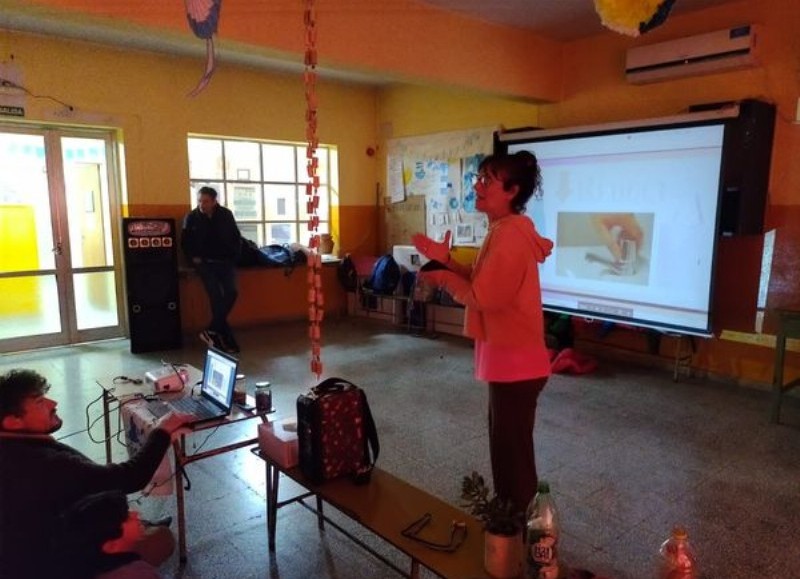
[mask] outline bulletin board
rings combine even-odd
[[[424,230],[430,238],[442,241],[446,231],[450,230],[454,246],[480,246],[486,235],[488,225],[485,215],[475,210],[475,194],[472,184],[472,180],[482,159],[493,151],[493,134],[499,127],[483,128],[389,140],[387,144],[387,223],[392,223],[391,213],[403,215],[399,207],[415,197],[424,198]]]
[[[426,231],[425,218],[425,199],[422,195],[408,196],[403,202],[391,203],[390,197],[385,199],[386,213],[386,229],[387,247],[391,248],[396,245],[409,245],[413,234]]]

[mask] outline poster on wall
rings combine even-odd
[[[425,198],[425,234],[434,239],[441,241],[449,230],[453,245],[478,247],[482,242],[488,229],[485,216],[475,211],[475,193],[473,184],[480,162],[493,149],[493,134],[496,128],[486,128],[467,131],[393,140],[388,143],[387,164],[387,188],[392,204],[414,196],[420,196]]]
[[[0,62],[0,79],[3,90],[0,93],[0,116],[6,116],[25,117],[25,105],[26,95],[25,91],[22,87],[22,71],[20,66],[13,62]]]
[[[403,202],[406,198],[406,184],[404,176],[403,159],[400,157],[390,157],[387,162],[387,188],[389,192],[389,197],[392,204]]]

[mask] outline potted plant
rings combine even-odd
[[[467,508],[469,512],[483,523],[485,533],[484,554],[484,566],[490,575],[499,579],[507,579],[517,577],[521,574],[523,548],[522,533],[524,526],[524,513],[515,509],[510,501],[502,499],[495,494],[490,497],[490,490],[482,476],[473,470],[472,475],[463,477],[461,497],[463,507]]]

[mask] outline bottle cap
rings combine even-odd
[[[684,526],[677,526],[673,527],[672,534],[673,538],[677,539],[684,540],[689,536]]]
[[[269,388],[272,384],[268,381],[260,381],[255,383],[255,387],[258,388]]]
[[[550,491],[549,483],[547,481],[541,480],[538,483],[537,488],[537,492],[540,493],[549,493]]]

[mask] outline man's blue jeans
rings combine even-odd
[[[231,331],[227,318],[235,303],[238,296],[235,267],[233,263],[224,261],[204,261],[196,265],[196,270],[202,281],[209,299],[212,317],[211,322],[208,329],[224,336],[230,335]]]

